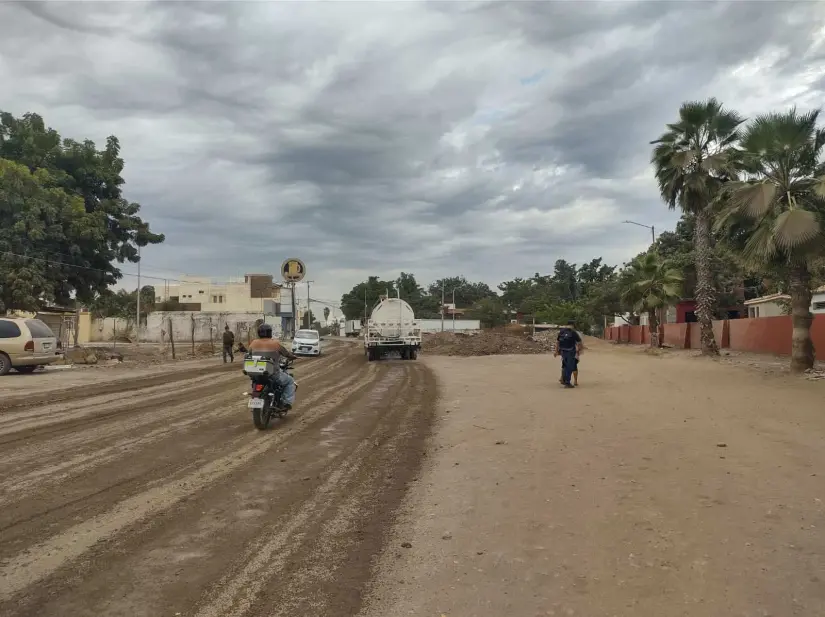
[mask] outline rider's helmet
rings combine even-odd
[[[272,338],[273,334],[273,330],[271,325],[265,323],[258,326],[257,334],[259,338]]]

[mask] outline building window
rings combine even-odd
[[[211,302],[213,303],[217,303],[217,296],[214,296],[214,294],[211,298]]]
[[[816,310],[825,310],[825,301],[819,301],[813,303],[813,308]]]
[[[201,295],[203,295],[205,292],[203,290],[199,290],[198,294],[199,293]]]
[[[224,301],[224,299],[222,295],[219,295],[218,297],[218,301],[219,303],[223,303]]]
[[[752,318],[758,318],[760,313],[758,305],[757,307],[749,307],[749,317]]]

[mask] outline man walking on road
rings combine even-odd
[[[234,353],[233,351],[235,339],[234,334],[230,329],[228,324],[226,324],[223,336],[223,362],[227,363],[227,356],[229,357],[231,362],[234,362]]]
[[[566,327],[562,327],[558,335],[555,357],[562,356],[562,375],[561,382],[565,388],[573,388],[574,386],[571,382],[571,378],[573,374],[578,372],[578,361],[582,346],[582,341],[580,336],[574,327],[575,323],[571,319]]]

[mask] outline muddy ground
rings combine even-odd
[[[582,359],[580,389],[562,391],[558,384],[558,361],[549,356],[422,357],[420,361],[366,362],[358,344],[333,343],[324,357],[298,364],[298,403],[292,415],[265,433],[254,430],[242,394],[248,384],[238,368],[212,360],[114,371],[66,371],[48,375],[11,376],[0,380],[0,616],[248,617],[274,616],[449,617],[819,617],[825,613],[825,382],[673,353],[652,353],[589,339]]]
[[[291,415],[264,433],[254,429],[242,395],[248,384],[238,364],[226,366],[210,361],[139,370],[8,377],[0,385],[0,616],[191,616],[210,617],[297,615],[337,616],[357,613],[374,554],[379,554],[385,529],[423,455],[434,407],[435,387],[433,375],[422,363],[398,361],[367,363],[357,345],[331,344],[325,357],[297,363],[298,402]]]
[[[442,392],[431,449],[421,477],[410,490],[391,539],[381,557],[363,617],[435,616],[440,617],[721,617],[820,617],[825,614],[825,383],[679,354],[651,355],[639,349],[612,346],[590,339],[581,363],[580,388],[568,391],[558,387],[559,361],[547,356],[423,359],[438,375]]]

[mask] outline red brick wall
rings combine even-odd
[[[719,347],[739,351],[789,355],[791,351],[792,322],[790,316],[754,318],[713,321],[713,327],[717,343]],[[663,325],[663,344],[679,348],[701,349],[699,323],[676,323]],[[650,338],[647,326],[621,326],[609,328],[605,338],[624,343],[649,344]],[[819,358],[825,358],[825,314],[819,314],[814,316],[811,332],[815,348]]]

